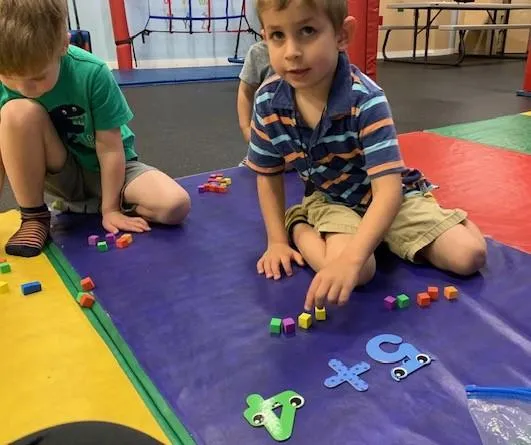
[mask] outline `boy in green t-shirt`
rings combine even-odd
[[[0,194],[7,175],[22,215],[21,227],[5,245],[8,254],[28,257],[38,255],[49,237],[50,213],[44,202],[44,191],[69,203],[76,204],[98,200],[104,229],[110,232],[125,231],[142,232],[150,229],[148,222],[179,224],[190,211],[190,198],[186,191],[168,176],[152,167],[140,163],[134,145],[134,135],[126,124],[134,117],[121,91],[107,66],[92,54],[68,44],[66,0],[0,0]],[[138,216],[126,216],[125,210]]]

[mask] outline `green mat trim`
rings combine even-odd
[[[488,120],[449,126],[425,131],[445,136],[472,141],[492,146],[499,147],[528,154],[531,154],[531,117],[525,115],[519,114],[517,115],[510,115]]]
[[[197,445],[184,426],[175,415],[170,407],[150,379],[145,373],[127,344],[121,336],[108,315],[97,301],[91,309],[83,309],[83,311],[95,329],[104,341],[124,371],[169,440],[172,445]],[[78,284],[81,278],[70,264],[59,248],[50,242],[44,252],[74,299],[78,292],[82,291]]]

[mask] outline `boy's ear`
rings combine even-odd
[[[70,34],[68,31],[65,36],[65,38],[63,43],[62,54],[60,55],[65,55],[67,52],[70,42]]]
[[[349,16],[345,18],[342,26],[337,35],[337,42],[339,51],[346,51],[350,42],[353,38],[356,26],[356,20],[353,16]]]
[[[265,32],[263,28],[260,30],[260,34],[263,40],[265,40]]]

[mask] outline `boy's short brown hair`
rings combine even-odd
[[[54,57],[59,57],[64,45],[67,29],[67,9],[66,0],[0,0],[0,74],[24,76],[33,75],[42,71],[52,62]]]
[[[302,0],[304,4],[310,7],[322,9],[326,14],[332,23],[336,31],[340,31],[345,19],[348,15],[348,11],[347,0]],[[262,12],[270,8],[273,8],[280,11],[288,7],[292,0],[256,0],[256,8],[260,21]]]

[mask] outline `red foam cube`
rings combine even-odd
[[[91,308],[95,302],[95,298],[90,294],[83,294],[79,300],[80,307]]]
[[[428,293],[432,301],[434,301],[438,300],[439,294],[439,288],[437,287],[429,286],[427,292]]]
[[[428,307],[430,304],[431,303],[431,299],[430,295],[426,292],[422,292],[422,293],[417,294],[417,304],[422,307]]]
[[[86,277],[80,281],[81,289],[82,287],[83,291],[90,291],[94,289],[95,287],[95,285],[93,281],[90,277]]]

